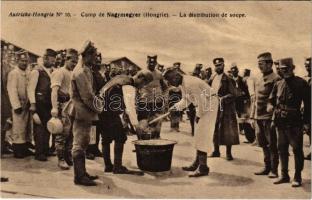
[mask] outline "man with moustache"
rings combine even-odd
[[[29,59],[27,52],[22,51],[16,53],[17,63],[17,67],[10,71],[8,75],[7,88],[9,98],[12,108],[12,122],[13,120],[12,129],[12,143],[14,155],[15,158],[23,158],[27,156],[32,155],[32,153],[27,147],[27,142],[31,142],[30,134],[29,111],[29,101],[27,95],[27,87],[29,75],[26,70],[28,65]]]
[[[272,92],[273,87],[276,83],[280,79],[278,75],[274,73],[272,67],[273,63],[272,56],[270,52],[264,52],[258,56],[258,66],[262,74],[262,76],[256,83],[255,101],[252,118],[256,120],[256,133],[258,141],[259,146],[262,147],[264,157],[264,161],[265,167],[260,171],[255,173],[255,175],[268,175],[269,178],[278,178],[278,166],[279,162],[278,158],[277,141],[277,137],[275,129],[271,129],[271,121],[273,112],[268,112],[267,105],[268,107],[270,93]]]
[[[62,114],[62,111],[68,103],[70,99],[70,93],[71,75],[73,70],[76,66],[78,62],[78,51],[74,49],[66,49],[65,66],[61,67],[57,69],[52,73],[51,80],[51,87],[52,91],[51,98],[52,105],[51,116],[56,118],[60,118],[63,123],[63,133],[56,135],[55,139],[57,156],[58,158],[58,167],[63,170],[68,170],[69,166],[73,165],[71,153],[73,137],[71,127],[72,124],[70,119]]]
[[[311,91],[307,82],[303,79],[297,76],[295,76],[293,71],[295,67],[292,58],[284,58],[279,60],[280,74],[281,72],[282,79],[276,83],[269,98],[270,103],[267,109],[268,112],[272,112],[274,108],[274,122],[278,135],[278,147],[281,164],[281,178],[273,184],[280,184],[289,182],[290,178],[288,174],[289,145],[292,146],[295,164],[295,172],[292,187],[297,187],[301,186],[302,182],[301,172],[304,166],[303,141],[302,129],[306,131],[310,129],[311,115],[310,117],[311,101]],[[301,106],[303,102],[303,114],[301,111]]]
[[[216,116],[217,120],[216,121],[214,135],[213,140],[214,146],[214,150],[211,155],[211,157],[220,157],[220,153],[219,146],[224,144],[226,147],[226,159],[230,161],[234,159],[231,152],[232,145],[238,145],[239,143],[238,126],[236,117],[235,100],[237,93],[234,80],[224,73],[224,60],[222,57],[213,59],[213,64],[215,65],[215,69],[216,75],[210,79],[210,84],[213,90],[219,98],[218,112]]]
[[[52,103],[51,102],[51,77],[52,69],[55,65],[56,60],[57,52],[51,49],[46,49],[43,55],[43,64],[32,70],[30,75],[30,79],[28,87],[28,92],[30,103],[31,103],[30,110],[33,114],[37,113],[40,119],[41,124],[34,123],[34,130],[35,150],[36,152],[35,159],[39,161],[47,161],[47,157],[50,156],[49,151],[49,146],[50,134],[47,128],[47,122],[50,120],[51,116]]]
[[[153,56],[147,56],[147,69],[151,72],[153,76],[153,81],[148,84],[139,90],[138,118],[139,122],[142,126],[148,124],[147,122],[152,120],[162,114],[164,110],[165,106],[165,102],[164,93],[167,89],[167,86],[164,81],[161,73],[156,69],[157,61],[157,55]],[[161,120],[157,121],[159,122],[149,125],[151,132],[151,138],[154,139],[160,138]]]

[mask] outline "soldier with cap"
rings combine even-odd
[[[215,70],[216,74],[210,79],[210,84],[214,92],[215,92],[219,99],[218,107],[218,111],[214,117],[216,118],[213,141],[214,145],[214,150],[211,155],[211,157],[220,157],[219,145],[226,145],[226,158],[230,161],[234,159],[231,152],[232,146],[239,144],[238,126],[237,122],[235,104],[235,97],[237,96],[237,92],[234,80],[224,73],[224,58],[216,58],[212,60],[215,66]]]
[[[43,64],[32,70],[30,76],[29,84],[27,89],[30,102],[31,103],[30,110],[33,114],[38,114],[41,122],[40,124],[34,123],[34,130],[35,150],[36,152],[35,159],[39,161],[47,161],[47,156],[50,156],[49,149],[50,132],[47,129],[47,122],[50,120],[51,116],[52,103],[51,102],[51,77],[52,69],[55,65],[57,53],[51,49],[46,49],[43,56]]]
[[[268,107],[269,97],[276,82],[280,79],[278,75],[274,73],[272,68],[273,62],[271,53],[266,52],[258,55],[258,66],[263,76],[257,80],[256,84],[256,88],[254,108],[254,112],[251,118],[256,119],[256,132],[259,146],[262,147],[264,157],[264,161],[265,167],[260,171],[255,173],[255,175],[267,175],[271,178],[278,178],[278,167],[279,159],[278,161],[277,138],[276,131],[271,128],[271,121],[273,112],[268,112],[267,105]]]
[[[295,76],[293,71],[295,67],[292,58],[284,58],[279,60],[279,64],[282,80],[278,81],[271,92],[270,99],[270,106],[267,107],[268,112],[272,112],[274,107],[274,116],[273,120],[278,134],[278,147],[281,164],[281,178],[273,184],[280,184],[289,182],[290,178],[288,173],[289,145],[292,146],[295,164],[295,172],[292,187],[297,187],[301,186],[302,182],[301,172],[304,166],[303,141],[303,137],[302,130],[309,130],[310,126],[310,121],[311,97],[310,99],[311,92],[308,83],[303,79],[297,76]],[[300,109],[303,102],[305,112],[301,113]]]
[[[311,91],[311,57],[307,58],[306,58],[304,65],[305,65],[305,68],[308,74],[307,74],[304,78],[307,82],[309,86],[309,87]],[[309,127],[309,129],[304,132],[307,134],[308,134],[310,142],[310,146],[311,144],[311,127]],[[307,160],[311,160],[311,152],[304,158]],[[311,116],[311,112],[309,115]]]
[[[163,73],[165,69],[164,70],[164,65],[159,64],[158,63],[157,68],[161,73]]]
[[[30,122],[29,117],[30,117],[29,112],[29,101],[27,95],[27,88],[29,75],[27,71],[28,64],[29,60],[28,53],[24,51],[16,52],[17,62],[17,67],[10,71],[8,75],[7,89],[9,98],[12,108],[12,122],[13,120],[12,129],[12,139],[14,155],[15,158],[23,158],[27,156],[32,155],[32,153],[27,147],[27,142],[31,142]]]
[[[99,177],[97,176],[92,176],[88,174],[86,170],[85,159],[85,152],[88,146],[90,139],[90,135],[92,124],[93,122],[98,120],[98,114],[102,111],[96,106],[99,105],[95,103],[98,98],[95,94],[95,90],[93,87],[93,78],[91,69],[96,63],[97,54],[97,50],[94,45],[91,41],[87,41],[84,45],[81,51],[82,60],[82,64],[74,69],[71,80],[71,92],[72,96],[73,108],[69,114],[74,118],[73,127],[73,145],[72,152],[74,167],[74,183],[79,185],[90,186],[95,186],[96,182],[93,181]]]
[[[164,96],[167,89],[167,86],[164,81],[162,75],[159,71],[155,69],[157,64],[157,55],[153,56],[147,56],[147,66],[148,70],[152,73],[153,77],[153,81],[143,87],[139,91],[138,117],[140,125],[147,124],[147,120],[148,121],[152,120],[162,114],[165,108],[165,100]],[[156,123],[149,125],[151,132],[151,138],[160,138],[161,120]]]
[[[67,49],[66,52],[65,62],[65,66],[57,69],[52,73],[51,78],[51,87],[52,91],[51,98],[52,105],[51,116],[56,118],[60,118],[63,123],[63,131],[61,134],[57,134],[55,139],[57,155],[58,159],[58,167],[63,170],[69,169],[69,166],[73,165],[71,153],[73,136],[71,129],[71,120],[61,112],[68,103],[70,99],[70,93],[71,75],[73,70],[76,66],[78,62],[78,51],[74,49]]]
[[[181,67],[181,63],[180,62],[176,62],[174,63],[173,64],[173,69],[174,67],[177,71],[178,69],[178,73],[179,72],[182,74],[187,74],[183,71],[182,71]]]

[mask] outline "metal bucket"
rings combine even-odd
[[[136,150],[137,164],[139,168],[140,169],[144,171],[154,172],[158,172],[169,171],[171,168],[172,156],[174,145],[178,142],[164,139],[154,139],[152,140],[139,140],[133,141]]]

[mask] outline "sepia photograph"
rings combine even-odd
[[[0,199],[45,199],[50,198],[69,199],[311,199],[311,95],[312,1],[73,1],[44,0],[40,1],[1,0],[1,9],[1,173]]]

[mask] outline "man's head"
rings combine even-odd
[[[133,76],[134,83],[134,86],[139,89],[143,87],[152,81],[153,81],[153,76],[151,72],[147,70],[143,70],[139,71],[136,75]]]
[[[177,69],[178,68],[170,67],[172,68],[168,68],[163,72],[163,76],[165,80],[167,80],[170,85],[177,87],[182,84],[182,81],[183,77],[179,72]]]
[[[311,77],[311,57],[307,58],[306,58],[305,62],[305,66],[306,70]]]
[[[28,52],[24,51],[18,51],[20,52],[16,52],[15,54],[17,61],[17,62],[19,69],[23,70],[24,71],[25,71],[28,65],[29,61],[29,59]]]
[[[57,52],[53,50],[48,48],[49,49],[46,49],[43,55],[43,65],[47,68],[51,68],[55,66],[56,62],[56,60]]]
[[[282,74],[280,69],[279,60],[275,60],[273,63],[276,69],[277,74],[281,77],[282,77]]]
[[[174,64],[173,62],[173,67],[176,68],[180,68],[181,67],[181,63],[179,62],[175,62]]]
[[[96,65],[98,55],[97,50],[94,45],[95,44],[90,41],[86,41],[83,47],[80,52],[80,53],[82,56],[82,60],[85,65],[89,67],[92,67]]]
[[[272,71],[272,69],[273,61],[272,56],[270,52],[266,52],[261,54],[257,56],[258,60],[258,66],[261,72],[262,73],[264,74]]]
[[[157,69],[161,72],[165,71],[164,70],[164,65],[162,65],[158,64],[157,67]]]
[[[245,69],[244,72],[243,76],[245,77],[249,77],[251,73],[251,70],[249,69]]]
[[[285,78],[286,79],[293,76],[294,74],[295,65],[293,63],[293,59],[289,57],[290,58],[284,58],[279,60],[279,68],[282,78]]]
[[[149,56],[148,54],[147,59],[147,66],[150,71],[154,71],[157,64],[157,55],[153,56]]]
[[[215,67],[215,72],[218,74],[222,74],[224,71],[224,59],[220,57],[221,58],[217,58],[213,59],[213,63]]]
[[[66,49],[66,54],[65,65],[67,69],[72,70],[74,69],[78,62],[78,51],[74,49],[70,48],[71,49]]]
[[[236,63],[232,63],[231,66],[231,75],[232,73],[233,77],[237,78],[235,77],[238,77],[239,73],[239,71]]]

